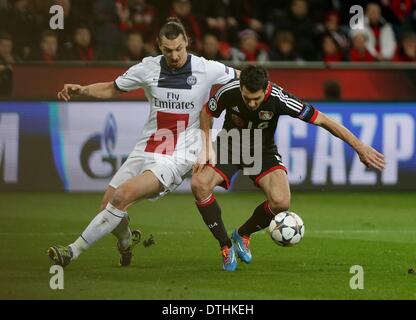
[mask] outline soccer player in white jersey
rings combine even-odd
[[[86,86],[67,84],[58,94],[58,98],[67,101],[74,95],[105,99],[116,97],[119,93],[143,88],[151,109],[148,121],[138,142],[126,161],[113,177],[103,197],[101,212],[94,218],[76,241],[68,246],[55,245],[49,248],[48,254],[54,263],[64,266],[78,258],[80,254],[101,238],[112,232],[118,239],[117,246],[121,256],[119,265],[126,266],[131,264],[132,248],[138,241],[139,233],[132,232],[128,225],[127,208],[133,203],[143,199],[156,199],[173,190],[182,183],[183,177],[191,171],[194,164],[200,169],[206,158],[202,141],[199,128],[208,134],[210,127],[210,120],[202,110],[203,105],[207,102],[213,85],[227,83],[236,77],[236,71],[216,61],[210,61],[187,53],[188,40],[184,27],[177,18],[169,18],[159,31],[158,42],[162,55],[144,58],[142,62],[135,65],[113,82],[97,83]]]

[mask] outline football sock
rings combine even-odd
[[[115,235],[118,240],[118,244],[120,248],[120,249],[124,250],[128,248],[131,245],[132,235],[131,231],[129,227],[129,219],[127,214],[126,217],[121,220],[121,221],[112,232],[114,236]]]
[[[231,242],[221,218],[221,209],[218,204],[214,195],[210,193],[210,196],[205,199],[200,201],[196,201],[197,207],[205,223],[208,227],[213,235],[219,242],[221,248],[225,246],[231,247]]]
[[[71,249],[73,254],[72,259],[77,259],[79,255],[97,241],[114,230],[116,227],[127,214],[127,213],[116,208],[109,203],[108,203],[105,209],[98,214],[90,223],[78,239],[73,243],[69,245],[70,249]]]
[[[254,211],[252,215],[238,230],[238,234],[241,236],[246,235],[250,235],[253,233],[268,227],[270,223],[274,216],[274,214],[271,209],[267,200],[257,207]]]

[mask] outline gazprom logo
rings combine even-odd
[[[113,155],[113,152],[115,148],[117,140],[117,124],[113,114],[111,113],[107,116],[103,137],[102,135],[103,140],[103,144],[108,155]]]
[[[105,119],[102,132],[96,132],[87,139],[83,145],[81,151],[80,160],[81,166],[86,175],[94,179],[107,179],[114,175],[117,170],[124,162],[127,159],[128,155],[121,154],[117,154],[116,150],[118,131],[117,123],[113,114],[109,113]],[[91,162],[94,156],[99,157],[100,161]]]

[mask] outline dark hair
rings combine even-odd
[[[275,33],[274,38],[274,43],[291,42],[293,45],[295,41],[295,38],[292,32],[288,31],[279,31]]]
[[[176,39],[179,35],[183,35],[184,39],[187,40],[187,37],[184,25],[182,23],[179,18],[174,17],[170,17],[166,19],[166,23],[163,25],[159,32],[159,37],[158,35],[159,41],[163,36],[170,40]]]
[[[78,25],[74,28],[74,31],[77,31],[81,29],[86,29],[91,32],[91,30],[89,26],[86,24],[82,23]]]
[[[132,30],[127,33],[127,37],[134,36],[132,35],[136,35],[140,36],[143,40],[143,36],[142,33],[136,30]]]
[[[5,33],[0,33],[0,40],[5,40],[12,41],[12,37],[9,33],[3,32]]]
[[[53,37],[57,39],[58,37],[56,33],[54,31],[50,30],[46,30],[43,32],[42,33],[40,38],[42,42],[45,38],[49,37]]]
[[[259,90],[266,90],[268,83],[268,72],[264,67],[260,66],[248,65],[241,71],[240,78],[240,86],[245,88],[251,92],[255,92]]]
[[[402,43],[407,40],[416,40],[416,34],[413,32],[406,32],[402,35],[401,40]]]

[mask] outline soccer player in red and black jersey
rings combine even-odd
[[[312,106],[300,100],[268,80],[267,72],[263,67],[250,65],[241,72],[240,79],[223,86],[210,100],[206,109],[213,117],[219,117],[222,112],[226,111],[223,129],[217,136],[216,162],[195,168],[192,180],[192,188],[200,214],[214,236],[219,242],[223,259],[223,268],[228,271],[233,271],[237,268],[236,254],[244,263],[251,263],[252,257],[249,246],[251,234],[267,227],[274,216],[280,212],[288,210],[290,206],[290,191],[287,173],[274,141],[274,135],[279,117],[285,114],[324,128],[350,145],[357,153],[362,163],[369,168],[383,170],[385,163],[384,156],[370,146],[365,144],[346,128]],[[215,186],[229,187],[231,178],[238,170],[244,170],[259,188],[263,190],[267,200],[257,206],[250,218],[239,228],[234,230],[230,239],[221,218],[221,210],[212,192]],[[254,162],[245,164],[245,153],[249,155],[254,154]],[[206,137],[207,152],[214,153],[209,137]],[[261,132],[261,140],[257,136]],[[239,136],[236,140],[237,132]]]

